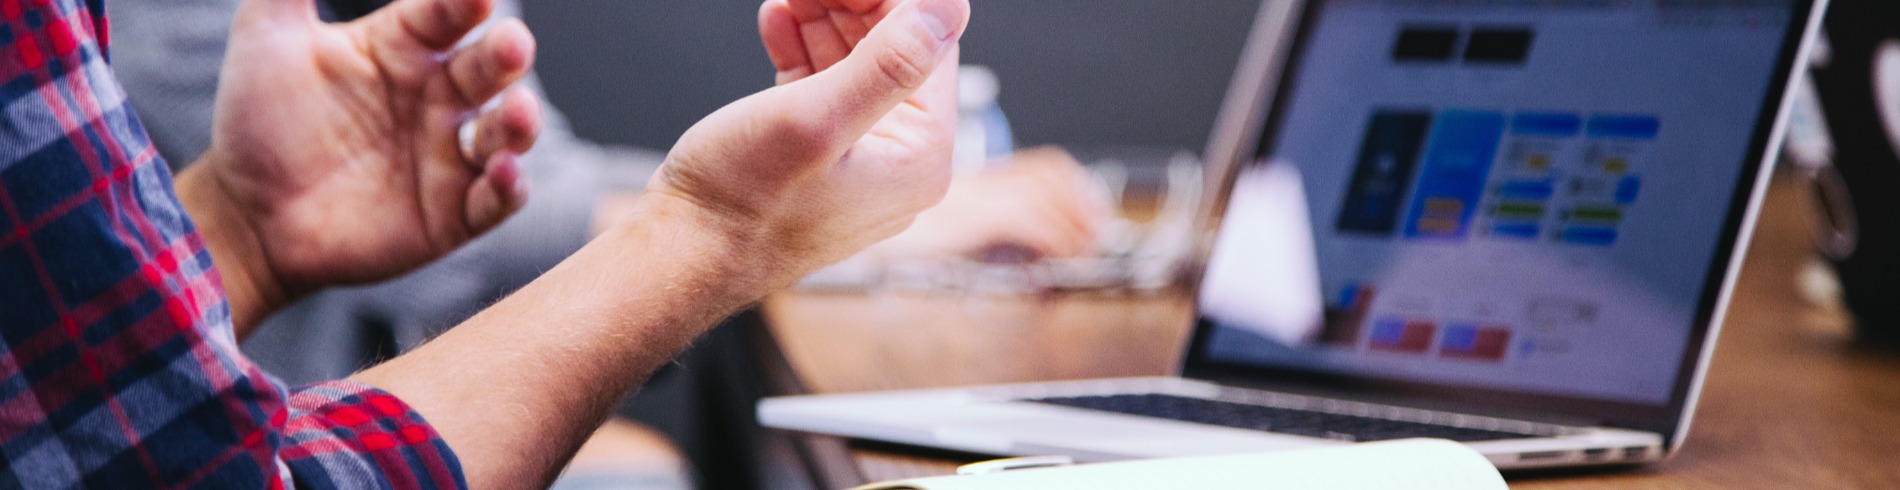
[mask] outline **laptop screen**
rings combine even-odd
[[[1730,1],[1607,0],[1531,1],[1329,0],[1310,5],[1255,163],[1242,170],[1227,206],[1199,299],[1203,322],[1195,344],[1194,362],[1380,382],[1645,406],[1670,406],[1694,365],[1758,165],[1807,3],[1790,0]]]

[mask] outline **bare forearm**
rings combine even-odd
[[[641,199],[629,224],[612,228],[560,265],[510,297],[412,353],[357,375],[355,379],[393,392],[426,416],[456,451],[475,488],[529,486],[548,483],[583,440],[605,418],[614,403],[713,324],[785,280],[788,272],[753,266],[738,258],[760,256],[729,236],[712,231],[689,209],[666,197]]]
[[[829,260],[841,259],[902,229],[921,210],[940,200],[947,185],[955,112],[957,41],[969,16],[965,0],[882,1],[870,14],[831,7],[825,19],[840,19],[857,28],[876,25],[844,58],[806,50],[800,34],[842,36],[837,26],[800,21],[787,1],[771,0],[761,5],[761,31],[783,84],[727,105],[685,132],[639,202],[630,225],[618,225],[512,297],[416,351],[354,378],[395,393],[430,420],[462,460],[470,485],[481,488],[545,485],[619,398],[718,319]],[[801,8],[826,9],[806,0]]]

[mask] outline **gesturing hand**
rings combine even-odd
[[[970,15],[967,0],[767,0],[761,8],[760,27],[764,44],[778,72],[779,86],[742,99],[710,115],[685,133],[649,187],[649,195],[686,201],[703,212],[709,222],[782,270],[773,280],[783,282],[823,264],[841,259],[905,228],[917,212],[941,200],[949,179],[949,165],[956,114],[957,42]]]
[[[212,145],[201,163],[181,177],[181,186],[213,191],[186,201],[211,202],[217,209],[193,214],[225,214],[238,230],[213,230],[234,236],[246,259],[220,261],[228,282],[250,280],[263,296],[282,298],[323,286],[379,280],[419,267],[500,223],[523,203],[526,195],[514,155],[529,150],[541,125],[538,102],[526,91],[510,91],[491,111],[478,109],[524,75],[533,61],[534,42],[518,19],[498,23],[466,48],[454,49],[458,41],[488,18],[496,0],[399,0],[369,16],[348,24],[321,23],[312,0],[245,0],[236,14],[219,92]],[[472,149],[458,144],[458,128],[471,119],[477,135]]]

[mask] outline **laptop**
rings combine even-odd
[[[1462,441],[1504,469],[1654,462],[1681,448],[1780,143],[1791,81],[1810,46],[1827,0],[1270,0],[1263,5],[1206,153],[1215,199],[1209,204],[1194,285],[1198,318],[1178,376],[773,398],[761,402],[758,418],[765,426],[996,455],[1068,455],[1087,461],[1265,451],[1417,437]]]

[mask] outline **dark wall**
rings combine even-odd
[[[1001,103],[1012,120],[1020,144],[1029,145],[1052,143],[1086,147],[1135,145],[1201,150],[1260,0],[973,0],[973,24],[964,41],[964,62],[993,66],[1004,84]],[[612,0],[565,0],[527,3],[525,16],[540,40],[540,69],[554,105],[569,113],[581,135],[598,141],[666,148],[695,121],[728,102],[770,85],[772,74],[756,34],[757,0],[640,1]]]

